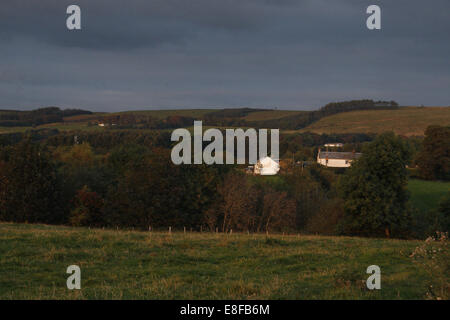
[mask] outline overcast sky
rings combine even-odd
[[[0,109],[30,109],[52,105],[68,108],[83,108],[95,111],[112,111],[148,109],[226,107],[277,107],[281,109],[315,109],[331,101],[366,98],[398,101],[401,105],[450,105],[450,0],[398,0],[394,1],[360,0],[90,0],[5,0],[0,4]],[[66,9],[71,3],[81,6],[82,31],[69,31],[66,27]],[[381,30],[370,31],[366,27],[366,7],[377,3],[382,9]]]

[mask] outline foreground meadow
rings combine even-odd
[[[107,230],[54,226],[0,223],[0,299],[425,299],[430,285],[435,283],[434,274],[419,264],[413,263],[409,255],[424,242],[416,241],[293,235],[264,235],[167,232],[147,232]],[[81,290],[70,291],[66,287],[66,268],[74,263],[81,268]],[[381,290],[366,290],[366,268],[373,264],[381,266]],[[443,280],[448,283],[449,277],[448,273]]]

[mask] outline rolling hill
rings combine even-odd
[[[380,133],[388,131],[393,131],[397,134],[408,136],[419,135],[423,135],[426,128],[430,125],[437,125],[446,126],[450,125],[450,107],[403,107],[396,110],[366,110],[346,112],[340,113],[323,118],[315,122],[303,129],[297,130],[300,132],[311,132],[320,134],[324,133],[328,134],[337,133]]]
[[[130,111],[111,113],[102,113],[82,114],[64,117],[62,121],[38,125],[33,127],[29,126],[0,126],[0,133],[23,132],[30,129],[39,129],[50,128],[62,131],[85,130],[105,130],[99,127],[95,124],[101,121],[106,116],[118,116],[131,114],[139,118],[139,116],[151,117],[160,121],[164,121],[169,117],[180,116],[204,121],[205,127],[257,127],[280,128],[284,133],[311,132],[319,134],[366,133],[379,133],[390,131],[406,136],[423,135],[428,125],[437,125],[446,126],[450,125],[450,107],[401,107],[397,109],[363,110],[342,112],[320,118],[303,128],[295,130],[288,130],[286,124],[292,119],[310,116],[311,112],[306,111],[247,109],[194,109],[172,110],[152,110]],[[221,119],[237,124],[221,123]]]

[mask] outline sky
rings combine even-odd
[[[374,0],[83,0],[3,0],[0,6],[0,108],[28,110],[48,106],[58,106],[62,108],[81,108],[93,111],[118,111],[151,109],[252,107],[303,110],[317,109],[329,102],[355,99],[394,100],[403,105],[450,106],[450,0],[414,0],[378,1]],[[366,26],[366,9],[371,3],[381,7],[381,30],[368,30]],[[81,30],[66,29],[66,7],[76,3],[81,9]]]

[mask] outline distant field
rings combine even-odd
[[[404,107],[397,110],[374,110],[346,112],[323,118],[307,127],[300,130],[283,130],[283,132],[290,133],[300,132],[331,133],[381,133],[387,131],[393,131],[399,134],[410,136],[411,135],[423,135],[424,131],[428,125],[450,125],[450,107]],[[96,130],[98,126],[88,126],[89,121],[93,122],[105,115],[115,115],[127,113],[131,113],[137,115],[148,115],[158,119],[164,119],[169,116],[179,115],[201,120],[204,115],[218,109],[183,109],[181,110],[153,110],[129,111],[114,113],[97,113],[90,115],[78,115],[64,118],[65,123],[55,123],[39,126],[33,129],[48,128],[56,128],[63,131],[74,130]],[[246,116],[236,119],[243,119],[250,122],[278,119],[299,114],[308,111],[268,110],[264,111],[249,112]],[[0,133],[21,132],[32,129],[31,127],[0,127]]]
[[[281,118],[298,114],[304,112],[308,112],[306,111],[298,111],[278,110],[269,110],[265,111],[262,111],[252,112],[243,118],[244,119],[248,121],[257,121],[266,120],[277,119]]]
[[[33,128],[29,127],[1,127],[0,125],[0,134],[8,133],[19,132],[24,132]]]
[[[445,195],[450,192],[450,182],[428,181],[415,179],[411,179],[408,184],[408,189],[411,194],[411,201],[413,206],[418,209],[422,211],[427,212],[430,210],[438,209],[437,208],[442,198]]]
[[[303,132],[308,131],[318,133],[380,133],[387,131],[393,131],[397,134],[409,136],[414,135],[423,135],[427,126],[432,125],[441,125],[446,126],[450,125],[450,107],[405,107],[397,110],[374,110],[345,112],[323,118],[300,131]]]
[[[169,116],[182,116],[195,118],[199,118],[206,114],[218,110],[214,109],[181,109],[177,110],[152,110],[132,111],[128,111],[108,114],[111,115],[122,114],[127,113],[131,113],[137,115],[149,115],[155,118],[160,119],[164,119]]]
[[[424,268],[413,263],[408,255],[423,242],[415,241],[356,238],[347,237],[291,236],[273,235],[268,238],[264,235],[197,233],[158,233],[91,229],[54,226],[0,223],[0,299],[424,299],[431,277]],[[367,267],[373,264],[379,265],[382,273],[382,290],[369,291],[365,284]],[[82,290],[69,291],[66,287],[66,268],[74,263],[81,268]]]
[[[66,122],[81,122],[79,121],[86,122],[96,120],[100,117],[101,117],[108,114],[106,113],[96,113],[92,114],[85,114],[72,116],[68,117],[64,117],[63,121],[64,120]]]

